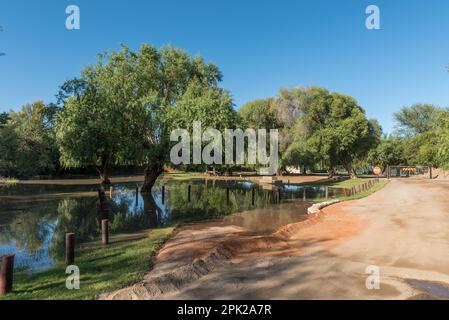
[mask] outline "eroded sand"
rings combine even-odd
[[[146,275],[144,281],[131,287],[100,297],[106,299],[373,299],[413,299],[448,298],[449,289],[449,181],[407,180],[394,180],[380,191],[364,199],[338,204],[325,209],[318,215],[304,221],[288,225],[268,235],[253,235],[242,227],[199,224],[183,226],[158,254],[154,269]],[[366,269],[370,264],[380,267],[381,279],[381,290],[367,290],[365,283],[367,278]]]

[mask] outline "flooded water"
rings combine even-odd
[[[324,188],[319,186],[307,187],[295,185],[285,185],[273,190],[266,190],[250,182],[215,180],[178,181],[162,180],[154,187],[152,195],[136,194],[136,183],[126,183],[114,184],[112,198],[106,189],[110,210],[110,233],[115,234],[135,232],[150,228],[162,227],[174,222],[204,219],[213,219],[223,224],[232,224],[244,227],[253,232],[271,232],[282,226],[305,218],[307,208],[312,200],[324,197]],[[45,269],[62,260],[64,251],[66,232],[75,232],[77,243],[100,239],[100,216],[97,211],[98,185],[34,185],[20,184],[0,187],[0,256],[9,253],[15,253],[15,267],[33,271]],[[165,192],[162,196],[163,184]]]

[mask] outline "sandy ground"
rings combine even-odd
[[[304,221],[288,225],[271,234],[263,236],[252,235],[242,228],[230,226],[220,227],[204,224],[194,224],[185,226],[166,244],[157,257],[154,269],[146,275],[144,281],[131,287],[100,297],[104,299],[449,299],[449,196],[449,181],[405,180],[394,180],[380,191],[364,199],[334,205],[325,209],[319,214]],[[380,289],[366,289],[367,268],[373,265],[380,270]]]

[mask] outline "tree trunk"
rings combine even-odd
[[[346,165],[346,168],[348,172],[348,174],[351,180],[352,179],[356,179],[357,177],[356,171],[355,170],[351,164],[347,164],[349,165]]]
[[[149,193],[142,196],[143,202],[143,207],[145,216],[148,217],[149,223],[149,227],[152,228],[158,227],[160,226],[160,222],[158,208],[154,199],[153,194]]]
[[[333,168],[332,168],[328,170],[328,179],[332,179],[334,177],[335,173],[335,172]]]
[[[156,163],[152,163],[154,164],[150,164],[145,168],[144,173],[144,182],[142,187],[141,190],[142,193],[150,193],[156,181],[159,176],[163,171],[163,167],[162,164]]]
[[[108,169],[108,162],[109,162],[107,157],[103,157],[102,160],[101,166],[98,170],[101,182],[100,181],[101,185],[107,184],[106,185],[112,184],[109,178]]]

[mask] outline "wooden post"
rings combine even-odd
[[[110,198],[112,199],[113,192],[113,188],[111,185],[109,192]]]
[[[108,219],[104,219],[101,221],[102,231],[102,244],[104,245],[108,245],[109,243],[109,234],[108,223]]]
[[[135,193],[135,204],[137,208],[139,201],[138,194],[139,196],[139,188],[137,185]]]
[[[227,202],[229,205],[230,197],[230,191],[228,186],[226,189],[226,194]]]
[[[7,294],[12,291],[13,285],[14,260],[14,254],[9,254],[11,255],[6,255],[2,256],[1,260],[0,281],[0,296],[6,295]]]
[[[188,202],[191,202],[191,185],[188,185]]]
[[[71,265],[74,264],[75,259],[74,250],[74,233],[66,233],[66,254],[65,261],[67,265]]]
[[[326,201],[329,197],[329,188],[327,185],[325,188],[325,195]]]
[[[430,179],[433,179],[433,175],[432,168],[430,165],[429,170],[429,175]]]
[[[279,188],[278,191],[278,203],[280,203],[282,198],[281,195],[281,188]]]
[[[255,188],[252,188],[252,206],[256,205],[255,204]]]
[[[165,204],[165,186],[162,186],[162,204]]]
[[[304,185],[303,190],[303,201],[306,201],[306,189]]]

